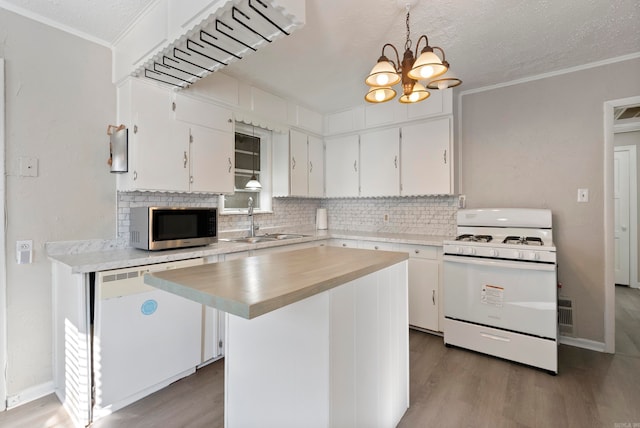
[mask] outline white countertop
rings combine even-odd
[[[112,249],[104,251],[84,251],[61,254],[49,254],[49,259],[54,262],[58,262],[71,267],[73,273],[86,273],[153,264],[253,250],[265,248],[331,239],[343,239],[362,240],[432,246],[442,246],[443,240],[452,239],[452,236],[441,236],[399,233],[353,231],[335,230],[310,230],[287,230],[287,232],[308,235],[304,237],[277,241],[272,241],[256,243],[220,242],[206,246],[182,249],[157,251],[148,251],[131,248],[119,249]]]

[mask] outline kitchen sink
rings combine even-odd
[[[275,233],[273,234],[268,234],[262,235],[262,237],[278,239],[277,240],[291,239],[302,238],[308,236],[306,235],[299,234],[279,233]]]
[[[251,237],[229,238],[225,238],[219,239],[219,241],[228,242],[251,243],[269,242],[274,241],[301,238],[307,235],[296,234],[274,233],[275,234],[268,234]]]

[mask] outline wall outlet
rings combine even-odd
[[[23,157],[19,157],[19,175],[22,177],[38,177],[38,158]]]
[[[383,216],[383,220],[386,224],[389,220],[389,214],[385,213]]]
[[[459,195],[458,198],[458,208],[460,209],[464,209],[466,206],[466,195]]]

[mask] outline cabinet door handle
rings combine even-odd
[[[292,157],[292,170],[295,170],[296,164],[295,157]]]
[[[231,173],[232,167],[233,165],[231,161],[231,160],[230,156],[228,159],[229,169],[228,167],[228,172]]]
[[[310,166],[310,172],[309,170],[310,174],[313,170],[313,165],[311,161],[309,162]]]
[[[135,172],[134,170],[133,175],[133,179],[134,181],[137,180],[138,175],[136,170]]]
[[[396,155],[394,159],[394,165],[397,170],[398,167],[398,156]]]
[[[187,168],[188,159],[187,154],[186,150],[185,152],[184,150],[183,161],[183,168]]]
[[[135,124],[133,128],[134,134],[137,134],[138,130],[137,124],[136,126]]]
[[[174,111],[175,113],[176,107],[176,103],[174,102],[172,102],[172,111]]]
[[[358,160],[354,161],[353,168],[354,166],[354,171],[357,172],[357,161]]]
[[[194,180],[193,176],[190,176],[190,183],[193,183],[194,181]]]
[[[443,156],[444,164],[447,164],[447,150],[445,149],[443,153]]]
[[[374,249],[377,250],[380,248],[378,246],[374,246]]]
[[[433,305],[437,304],[435,302],[435,290],[432,290],[432,301]]]
[[[413,251],[416,253],[414,254],[419,254],[420,252],[421,251],[417,249]]]

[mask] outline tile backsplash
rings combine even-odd
[[[429,235],[441,235],[450,236],[455,235],[456,230],[457,196],[437,196],[403,197],[375,198],[327,199],[322,201],[322,207],[327,208],[329,228],[345,230],[370,231],[398,233],[411,233]]]
[[[415,233],[429,235],[455,235],[457,204],[457,196],[444,196],[365,198],[316,199],[302,198],[273,198],[272,213],[256,214],[254,222],[262,228],[287,227],[313,227],[315,223],[316,208],[327,208],[329,229],[361,231],[373,231],[397,233]],[[129,213],[131,207],[144,206],[199,206],[218,207],[218,195],[147,192],[118,192],[117,204],[118,216],[118,241],[128,243],[129,237]],[[245,214],[219,215],[219,231],[237,231],[249,229],[249,219]]]

